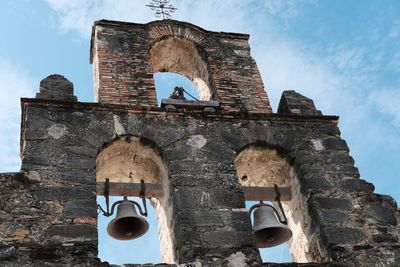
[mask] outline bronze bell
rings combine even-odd
[[[254,212],[254,218],[253,231],[256,237],[258,248],[264,248],[271,247],[279,245],[289,240],[292,236],[292,232],[287,225],[280,222],[273,207],[266,204],[256,205]]]
[[[107,231],[110,236],[116,239],[121,240],[129,240],[137,238],[143,235],[148,231],[149,225],[147,221],[142,217],[137,214],[134,204],[125,199],[117,206],[117,213],[116,217],[108,224]]]

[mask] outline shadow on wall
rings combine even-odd
[[[184,38],[168,37],[168,38],[160,40],[153,45],[150,50],[150,59],[154,73],[161,72],[168,72],[182,75],[188,79],[188,81],[192,83],[196,89],[198,99],[207,101],[212,100],[211,84],[208,65],[205,59],[205,52],[191,41]],[[159,93],[157,82],[155,80],[157,93]],[[158,94],[158,99],[165,98]],[[177,84],[172,87],[178,86]]]

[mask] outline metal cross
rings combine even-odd
[[[150,8],[151,10],[155,10],[155,16],[158,18],[162,16],[163,20],[166,19],[170,19],[171,17],[171,13],[173,13],[178,9],[173,6],[174,5],[168,4],[170,0],[151,0],[149,4],[145,6],[151,7]]]

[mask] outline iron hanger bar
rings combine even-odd
[[[188,92],[183,88],[183,91],[192,98],[197,101],[201,101],[195,97]]]
[[[281,212],[281,214],[283,217],[283,219],[282,220],[279,214],[280,213],[277,213],[279,220],[282,223],[287,224],[287,219],[283,209],[282,204],[280,200],[281,200],[281,194],[280,189],[275,183],[274,188],[274,189],[276,193],[276,197],[275,202],[277,202],[278,205]]]
[[[262,199],[259,200],[260,203],[258,204],[253,205],[249,210],[249,214],[250,214],[256,209],[263,206],[267,206],[271,208],[272,208],[278,219],[280,223],[287,225],[288,223],[287,219],[285,214],[280,200],[281,200],[281,192],[279,187],[275,184],[274,185],[273,189],[275,192],[275,198],[274,200],[278,205],[280,212],[279,212],[277,208],[274,207],[274,205],[264,203]]]
[[[140,183],[109,182],[108,194],[111,196],[119,196],[123,195],[130,196],[136,196],[140,197],[141,195],[142,184]],[[261,200],[270,201],[275,201],[277,196],[276,191],[274,187],[243,187],[244,192],[245,200],[252,200],[257,201]],[[148,183],[144,183],[146,190],[146,198],[153,198],[151,197],[160,198],[163,196],[163,190],[161,184]],[[279,187],[280,199],[282,201],[287,201],[291,200],[291,194],[290,187]],[[98,195],[104,195],[105,191],[105,182],[97,182],[96,190]]]
[[[275,201],[278,196],[275,187],[244,187],[244,192],[245,200],[257,201],[261,200],[268,201]],[[279,199],[283,201],[288,201],[292,199],[290,187],[279,187]]]
[[[110,210],[109,201],[109,195],[110,183],[108,178],[107,177],[104,183],[104,194],[106,205],[106,209],[104,210],[98,203],[97,207],[104,216],[109,217],[113,215],[115,210],[116,206],[124,202],[124,201],[128,201],[138,208],[140,214],[143,216],[147,217],[148,214],[146,202],[146,186],[143,179],[142,181],[141,179],[140,186],[140,190],[139,197],[141,198],[144,211],[142,209],[140,205],[136,201],[128,200],[127,194],[123,196],[123,200],[115,201],[111,207],[111,209]]]
[[[142,197],[141,193],[144,185],[146,190],[146,198],[154,197],[158,198],[162,197],[163,193],[162,187],[160,184],[148,183],[132,183],[114,182],[110,182],[109,185],[108,194],[111,196],[135,196]],[[105,195],[105,186],[106,182],[97,182],[96,189],[97,195]]]

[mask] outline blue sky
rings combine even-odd
[[[209,30],[249,33],[252,54],[258,64],[274,112],[283,90],[293,89],[313,99],[316,105],[324,114],[339,115],[342,137],[347,141],[362,177],[376,186],[376,192],[391,195],[399,202],[400,198],[399,174],[400,170],[400,64],[400,1],[391,0],[306,0],[302,1],[292,0],[283,1],[277,0],[242,1],[238,0],[173,1],[178,10],[173,17],[178,20],[188,21]],[[0,171],[18,171],[20,166],[19,153],[20,97],[32,97],[38,89],[40,80],[53,73],[62,74],[72,81],[79,101],[93,102],[92,68],[89,62],[89,42],[91,26],[94,20],[101,18],[145,23],[154,19],[152,11],[145,7],[148,1],[130,0],[46,0],[5,0],[0,3],[0,121]]]

